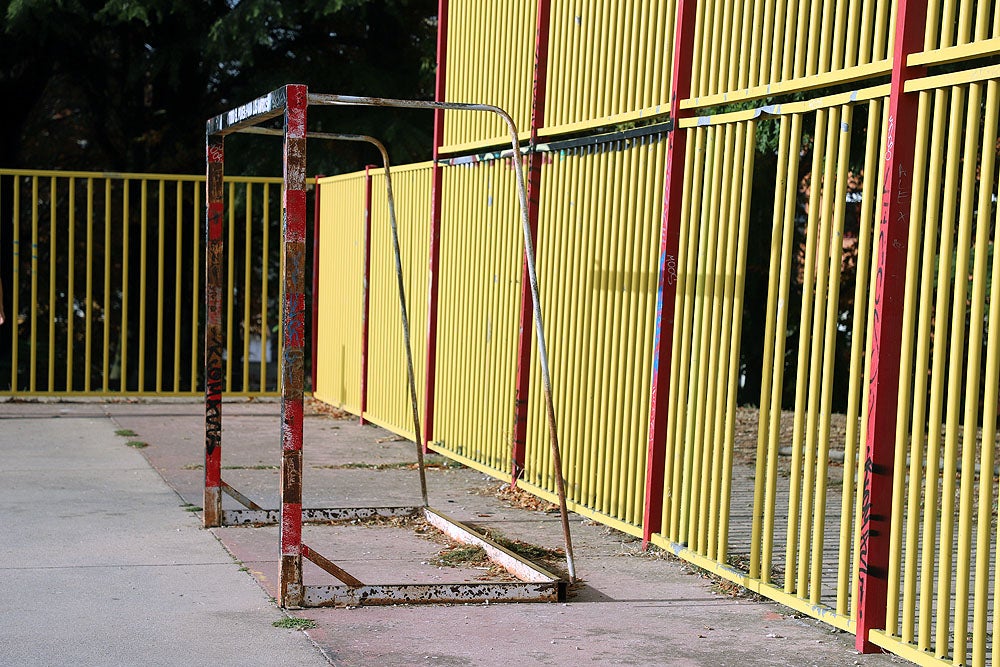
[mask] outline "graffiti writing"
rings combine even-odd
[[[677,263],[676,258],[673,254],[668,254],[665,259],[665,274],[668,285],[675,285],[677,278]]]
[[[223,348],[221,330],[214,326],[207,331],[206,353],[206,452],[210,457],[221,444],[222,430],[222,413],[221,409],[223,384],[222,361]]]
[[[240,106],[228,112],[226,116],[226,120],[229,125],[235,124],[257,115],[271,112],[273,107],[272,94],[267,95]]]

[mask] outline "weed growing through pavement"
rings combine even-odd
[[[140,449],[148,447],[148,443],[141,441],[132,440],[125,443],[128,447],[136,448],[134,449]]]
[[[317,628],[318,626],[316,622],[310,619],[294,618],[285,618],[271,623],[274,627],[287,629],[302,630]]]
[[[116,435],[124,437],[131,437],[139,435],[133,430],[125,428],[117,429],[115,432]]]

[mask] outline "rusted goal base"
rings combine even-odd
[[[420,508],[410,507],[379,507],[377,508],[303,508],[302,513],[303,522],[345,521],[358,520],[366,520],[374,518],[390,518],[412,516],[419,513]],[[223,510],[221,525],[226,526],[278,524],[281,510],[275,509],[236,509],[234,510]]]
[[[497,603],[522,602],[557,602],[565,599],[565,582],[539,583],[513,582],[497,582],[493,583],[420,584],[365,585],[358,588],[344,585],[322,586],[303,586],[302,607],[333,607],[414,604]]]
[[[468,526],[432,508],[420,507],[371,507],[362,508],[303,509],[303,521],[342,521],[356,519],[387,518],[422,515],[426,521],[453,540],[482,548],[490,560],[520,581],[513,582],[416,584],[365,584],[310,548],[302,544],[303,556],[345,584],[340,585],[300,586],[291,584],[287,598],[299,602],[288,607],[314,607],[413,604],[432,604],[500,602],[553,602],[566,600],[567,581],[519,556]],[[279,510],[224,510],[223,525],[274,524],[279,520]]]

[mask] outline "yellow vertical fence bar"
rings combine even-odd
[[[789,180],[789,146],[791,126],[791,117],[785,117],[780,120],[779,136],[768,266],[768,294],[766,306],[764,345],[762,360],[761,392],[756,455],[755,460],[756,464],[751,532],[751,547],[749,573],[751,577],[769,580],[771,542],[773,526],[765,530],[765,522],[773,516],[773,509],[766,513],[763,507],[766,499],[765,492],[771,479],[767,473],[771,456],[767,446],[771,411],[772,384],[775,374],[781,374],[784,364],[775,365],[776,349],[775,330],[778,325],[778,315],[779,289],[783,282],[782,260],[786,255],[784,237],[791,243],[791,226],[786,223],[784,209]],[[787,297],[781,296],[780,300],[784,305]],[[780,327],[781,334],[784,339],[784,327]],[[778,408],[780,419],[780,404]]]
[[[268,308],[269,246],[270,212],[270,189],[268,183],[263,183],[262,232],[261,230],[262,248],[261,255],[263,265],[260,288],[261,299],[260,322],[260,342],[259,383],[258,390],[264,392],[267,385],[268,346],[269,338]],[[319,300],[322,296],[314,293],[313,300]],[[318,345],[318,341],[314,341],[313,345]],[[313,387],[314,394],[317,387]],[[316,187],[322,187],[317,183]]]
[[[993,470],[996,462],[995,441],[1000,373],[998,373],[996,349],[1000,331],[1000,253],[996,252],[996,225],[994,221],[992,276],[990,284],[988,251],[990,226],[981,222],[976,228],[974,294],[971,322],[984,322],[984,306],[987,288],[990,294],[989,316],[987,321],[986,360],[983,378],[983,430],[980,451],[980,479],[976,520],[973,607],[973,641],[972,664],[985,664],[990,616],[990,555],[994,494],[992,483],[983,483]],[[978,216],[979,221],[988,221],[992,206],[992,190],[996,183],[996,153],[985,148],[996,145],[1000,112],[1000,82],[990,81],[987,87],[982,158]],[[965,396],[980,395],[980,363],[984,331],[978,327],[971,327],[969,378]],[[972,401],[967,401],[965,446],[968,450],[975,438],[976,414],[977,408]],[[963,459],[963,471],[970,468]]]
[[[56,177],[49,177],[49,268],[48,283],[49,287],[48,310],[48,333],[47,344],[48,354],[46,391],[53,391],[55,384],[55,378],[56,294],[57,218],[57,204],[58,198]]]
[[[955,319],[949,324],[947,314],[952,308],[958,306],[949,290],[953,268],[957,270],[956,253],[956,214],[958,207],[962,123],[966,89],[957,87],[952,89],[949,119],[947,162],[945,174],[941,229],[941,243],[939,255],[933,367],[932,372],[936,388],[948,386],[947,394],[940,390],[931,392],[931,416],[929,424],[932,446],[928,456],[943,457],[941,468],[941,500],[949,504],[953,503],[956,468],[956,444],[954,436],[955,422],[951,421],[955,391],[949,385],[953,381],[954,355],[961,354],[961,342],[959,338],[964,332],[964,322],[959,333]],[[951,598],[954,518],[952,512],[940,512],[937,503],[926,505],[928,513],[935,512],[940,532],[940,545],[933,557],[937,568],[937,587],[936,624],[934,630],[934,652],[937,657],[945,657],[950,633],[950,604],[946,603]],[[945,431],[942,439],[942,425]]]
[[[201,342],[198,337],[200,305],[202,301],[200,287],[200,278],[202,269],[200,250],[202,241],[201,234],[201,224],[202,212],[200,199],[202,188],[202,183],[197,181],[192,184],[192,211],[193,229],[191,245],[192,264],[193,268],[192,275],[191,323],[190,380],[189,390],[193,392],[197,390],[198,384],[198,353]],[[264,273],[265,277],[267,273],[265,269]]]
[[[818,467],[815,490],[815,510],[813,516],[812,560],[810,573],[811,589],[810,601],[814,604],[819,604],[823,574],[823,561],[825,537],[828,470],[831,430],[830,420],[832,409],[833,379],[840,298],[841,272],[843,261],[843,243],[851,133],[852,107],[846,106],[840,109],[839,127],[834,128],[838,133],[838,147],[835,156],[836,182],[827,181],[824,185],[827,200],[832,200],[832,224],[833,228],[829,257],[829,276],[827,292],[824,350],[821,381],[819,413],[819,436],[817,460]]]
[[[802,582],[798,574],[801,565],[797,557],[801,553],[802,545],[800,541],[799,522],[801,516],[803,464],[805,429],[804,421],[806,410],[808,371],[811,341],[804,332],[811,330],[814,304],[812,289],[815,283],[817,248],[817,238],[820,234],[819,219],[819,203],[817,180],[822,168],[822,157],[825,151],[826,130],[828,111],[822,108],[816,115],[816,131],[813,149],[808,216],[807,238],[804,264],[803,293],[800,319],[795,390],[795,410],[793,420],[792,454],[785,567],[785,591],[789,593],[797,591],[801,594]]]
[[[146,392],[145,373],[146,366],[147,310],[147,281],[148,267],[147,263],[148,193],[148,179],[142,178],[140,182],[140,235],[139,262],[140,266],[139,299],[138,351],[138,365],[137,374],[138,378],[137,391]]]
[[[957,663],[965,663],[968,643],[969,559],[971,543],[970,523],[976,448],[974,442],[978,408],[970,415],[965,411],[965,427],[973,440],[962,439],[962,374],[966,371],[970,383],[978,389],[978,365],[980,350],[967,349],[965,333],[970,283],[970,256],[973,234],[973,212],[975,208],[975,184],[978,177],[979,131],[983,85],[978,83],[969,87],[965,123],[965,143],[962,162],[954,282],[947,414],[946,418],[951,452],[946,459],[946,506],[953,504],[956,496],[955,478],[960,477],[957,517],[950,512],[943,512],[944,517],[952,519],[942,531],[942,562],[948,565],[947,571],[942,567],[941,582],[947,578],[949,586],[954,572],[955,601],[953,613],[943,603],[939,608],[950,618],[943,623],[939,615],[939,631],[944,626],[944,634],[939,634],[939,642],[952,641],[952,655]],[[967,40],[971,22],[971,13],[963,10],[967,17],[961,22],[959,39]],[[977,333],[970,332],[970,342],[981,338],[982,312],[973,326]],[[965,368],[967,360],[976,359],[976,368]],[[957,544],[951,545],[957,532]],[[978,397],[978,390],[970,394]]]
[[[37,366],[38,314],[38,255],[39,213],[38,209],[39,199],[38,177],[34,176],[31,180],[32,186],[31,225],[31,293],[30,316],[30,353],[29,392],[36,392]]]
[[[84,392],[92,391],[92,364],[93,318],[93,241],[94,219],[94,187],[93,178],[87,178],[87,217],[86,250],[87,263],[85,273],[85,293],[86,305],[84,310],[86,319],[85,323],[84,346]]]
[[[694,296],[698,288],[697,271],[699,252],[700,231],[704,229],[704,225],[699,224],[703,202],[704,174],[708,134],[707,129],[697,129],[692,137],[693,153],[686,155],[685,170],[685,181],[691,173],[690,204],[685,204],[686,210],[687,249],[679,258],[682,274],[687,277],[683,294],[683,321],[680,330],[683,334],[675,345],[674,354],[679,350],[679,369],[691,368],[693,328],[700,319],[696,314]],[[672,491],[670,512],[664,514],[664,522],[669,518],[669,528],[666,524],[663,529],[669,539],[681,542],[681,521],[682,507],[688,502],[682,491],[688,459],[685,435],[687,422],[684,416],[692,379],[690,373],[685,372],[680,375],[676,390],[672,387],[669,425],[672,424],[673,440],[667,447],[673,451],[669,458],[674,467],[670,483]]]
[[[235,260],[236,253],[235,244],[236,182],[230,182],[228,192],[228,214],[226,218],[227,230],[226,255],[227,269],[227,276],[226,287],[222,293],[233,295]],[[226,345],[225,384],[227,392],[233,392],[232,374],[234,363],[233,346],[234,312],[234,299],[231,297],[226,300]]]
[[[102,319],[103,328],[102,383],[102,392],[110,394],[110,358],[112,346],[111,337],[111,252],[111,204],[112,182],[110,178],[104,178],[104,198],[103,202],[104,214],[103,258],[104,262],[103,284]],[[67,392],[73,389],[68,381],[66,386]],[[178,304],[182,300],[178,297]]]
[[[174,264],[175,276],[173,292],[174,304],[174,311],[173,315],[174,325],[173,331],[174,339],[172,372],[173,376],[172,389],[174,393],[178,393],[180,389],[181,361],[181,332],[182,310],[183,235],[184,222],[183,217],[183,197],[184,181],[177,181],[174,200],[175,216],[175,231],[174,248],[175,260]]]
[[[24,253],[21,244],[21,177],[14,175],[12,188],[13,230],[12,237],[13,243],[12,300],[12,311],[10,315],[10,325],[12,329],[11,371],[10,386],[12,393],[20,389],[19,376],[20,320],[20,300],[19,295],[21,283],[21,267]]]
[[[119,379],[121,392],[128,392],[128,381],[129,324],[130,244],[130,200],[131,182],[127,177],[122,184],[123,191],[122,202],[122,269],[121,273],[122,289],[121,344]]]
[[[776,189],[775,198],[774,229],[771,243],[776,243],[780,237],[780,252],[772,248],[771,263],[777,273],[776,294],[770,294],[775,288],[775,283],[769,280],[768,323],[775,318],[771,335],[765,338],[765,344],[773,347],[771,362],[763,367],[774,366],[770,385],[762,383],[761,411],[759,416],[756,476],[763,481],[764,494],[762,499],[755,480],[755,522],[762,504],[763,508],[760,566],[759,572],[755,574],[751,563],[751,576],[758,576],[765,582],[771,582],[776,519],[778,458],[784,373],[785,364],[777,361],[785,358],[786,332],[789,312],[788,304],[790,284],[796,209],[796,196],[799,186],[798,176],[802,141],[802,115],[782,119],[782,131],[788,134],[783,150],[779,142],[778,184],[784,177],[784,187]],[[758,545],[758,537],[752,539],[752,546]],[[762,451],[767,452],[764,457],[759,456]]]
[[[241,294],[243,304],[242,337],[243,341],[242,350],[242,370],[241,391],[249,392],[251,321],[251,291],[252,231],[253,209],[253,183],[246,183],[245,198],[244,253],[243,270],[244,274],[243,287]]]

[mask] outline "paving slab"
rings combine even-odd
[[[101,403],[0,403],[0,524],[4,528],[0,548],[0,665],[273,665],[277,664],[328,665],[327,659],[303,633],[271,626],[285,616],[197,518],[136,449],[128,447]]]

